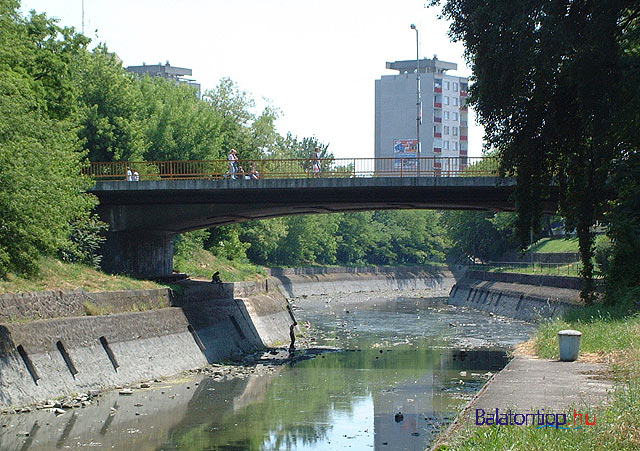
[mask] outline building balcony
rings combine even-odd
[[[442,117],[434,117],[434,122],[437,123],[442,123]]]
[[[460,122],[460,126],[463,127],[467,127],[468,125],[468,121],[466,120],[461,120]]]
[[[440,102],[434,102],[434,108],[442,108],[442,103]]]
[[[442,152],[442,148],[438,147],[434,147],[433,149],[434,153],[440,153]]]
[[[467,156],[467,150],[465,149],[460,149],[459,153],[461,157],[462,156]]]
[[[434,87],[434,92],[437,93],[442,93],[442,87]]]
[[[468,137],[465,135],[461,135],[460,138],[461,141],[468,141]]]
[[[464,105],[460,107],[460,110],[465,112],[468,111],[468,106]]]
[[[440,132],[434,132],[434,137],[436,138],[440,138],[442,137],[442,133]]]
[[[465,90],[461,90],[460,93],[460,97],[468,97],[468,92]]]

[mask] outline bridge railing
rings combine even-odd
[[[374,177],[405,177],[428,176],[457,177],[482,176],[494,176],[498,174],[498,160],[493,157],[423,157],[419,158],[328,158],[319,160],[320,171],[314,170],[314,159],[276,159],[240,160],[238,170],[235,176],[239,178],[252,178],[252,173],[259,178],[285,179],[290,178],[310,178],[314,177],[331,178]],[[83,173],[97,180],[126,180],[127,169],[138,172],[141,180],[206,179],[223,179],[232,178],[228,160],[186,160],[184,161],[146,161],[92,162],[83,169]]]

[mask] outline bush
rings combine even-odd
[[[98,270],[102,257],[98,252],[105,240],[104,234],[109,226],[98,218],[95,214],[87,218],[82,218],[73,222],[69,243],[58,251],[58,255],[63,261],[71,263],[82,263]]]
[[[611,240],[605,235],[599,235],[595,241],[595,245],[594,256],[598,271],[603,274],[609,271],[610,262],[611,256],[612,258],[613,246]]]

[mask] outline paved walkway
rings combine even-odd
[[[523,413],[541,411],[560,413],[567,413],[573,407],[585,412],[605,401],[614,383],[607,377],[607,364],[576,362],[564,362],[538,359],[530,357],[517,356],[499,373],[494,376],[460,415],[456,421],[437,443],[434,448],[444,443],[454,436],[459,427],[475,427],[476,409],[482,409],[488,413],[498,408],[500,413],[506,413],[510,408],[512,412]]]

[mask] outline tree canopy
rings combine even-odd
[[[470,101],[478,113],[479,121],[485,128],[487,146],[496,150],[501,160],[502,172],[517,177],[516,203],[518,214],[518,230],[522,245],[526,244],[531,229],[537,229],[541,213],[540,201],[552,184],[560,187],[560,212],[578,233],[586,286],[582,296],[591,299],[593,265],[591,260],[594,238],[590,228],[598,221],[605,221],[613,203],[628,195],[620,189],[624,177],[613,177],[623,166],[631,167],[638,150],[637,126],[639,118],[638,57],[638,21],[640,6],[636,1],[606,1],[536,0],[516,3],[499,1],[487,2],[480,0],[446,0],[443,9],[443,16],[451,20],[450,36],[464,43],[467,58],[473,72]]]
[[[19,2],[10,0],[0,0],[0,118],[0,236],[0,277],[11,271],[30,274],[37,272],[37,259],[43,253],[52,253],[68,244],[73,222],[88,216],[95,200],[84,192],[90,183],[79,174],[84,156],[77,134],[75,119],[77,113],[74,100],[77,93],[70,81],[70,61],[82,51],[87,40],[70,29],[61,28],[41,15],[33,15],[27,20],[18,15]]]

